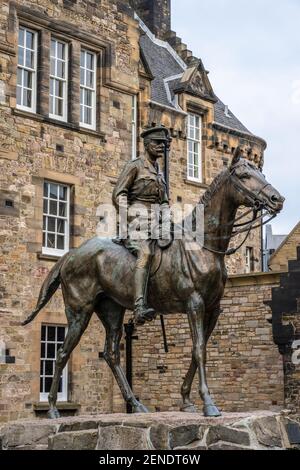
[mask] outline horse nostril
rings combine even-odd
[[[271,201],[274,203],[279,202],[279,198],[275,195],[272,195],[271,197]]]

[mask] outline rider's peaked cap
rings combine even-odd
[[[150,128],[145,130],[141,135],[141,137],[145,140],[154,140],[165,141],[169,141],[171,140],[169,131],[166,127],[162,126],[158,126],[156,127]]]

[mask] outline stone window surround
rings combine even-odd
[[[97,55],[97,110],[100,110],[100,103],[101,87],[104,86],[114,85],[110,80],[110,68],[114,58],[114,52],[113,45],[97,38],[88,31],[80,30],[73,28],[70,24],[56,19],[52,20],[45,16],[37,10],[34,11],[15,2],[10,2],[9,29],[15,36],[15,46],[17,43],[16,37],[18,30],[18,25],[20,24],[37,32],[38,36],[38,75],[37,80],[39,93],[36,113],[33,113],[17,109],[14,105],[13,110],[16,114],[21,114],[25,117],[28,113],[29,118],[35,118],[47,122],[76,130],[99,137],[104,140],[104,134],[100,129],[100,113],[97,113],[97,117],[96,130],[84,128],[79,124],[80,118],[79,102],[80,92],[80,52],[81,48],[89,50]],[[69,65],[72,69],[72,78],[70,81],[68,91],[68,122],[63,122],[49,117],[49,91],[50,83],[49,79],[50,67],[50,62],[49,51],[51,35],[66,42],[69,46],[70,50],[70,63]],[[14,51],[15,73],[17,61],[16,56],[16,51]]]

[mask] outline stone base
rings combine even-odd
[[[219,418],[206,418],[199,414],[179,413],[175,412],[127,415],[123,414],[115,414],[95,416],[85,416],[62,418],[55,420],[42,419],[38,420],[27,420],[12,422],[5,425],[0,429],[0,440],[3,450],[9,449],[66,450],[192,450],[196,451],[209,450],[263,450],[272,449],[279,450],[297,447],[297,443],[290,443],[288,430],[291,426],[300,432],[299,423],[286,412],[279,413],[259,411],[247,413],[225,413]]]

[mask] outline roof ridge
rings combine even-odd
[[[157,38],[150,30],[137,14],[135,11],[134,16],[137,21],[138,21],[141,28],[146,34],[155,44],[168,50],[168,51],[182,68],[185,70],[187,69],[187,65],[183,60],[167,41],[162,40]]]

